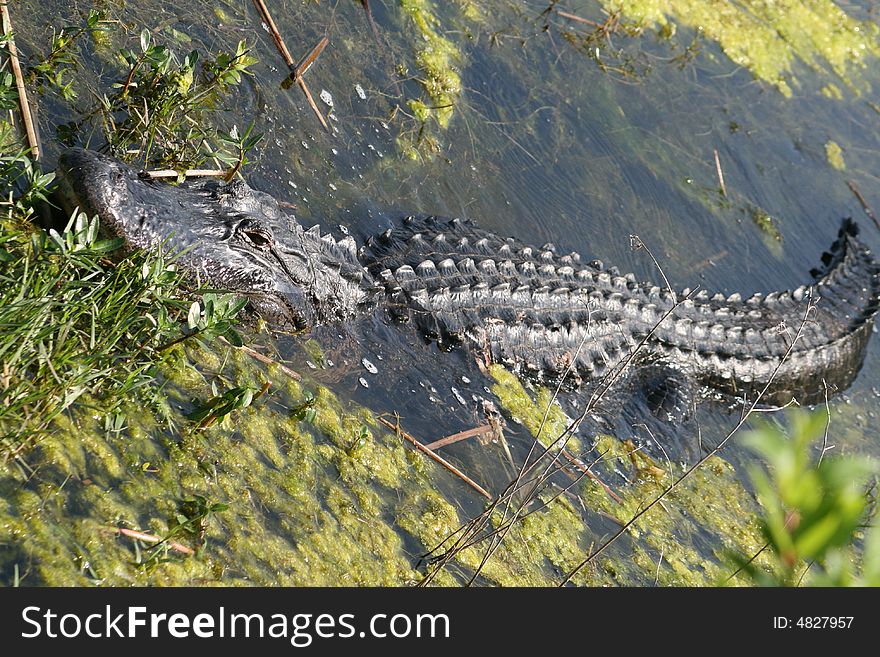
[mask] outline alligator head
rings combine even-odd
[[[316,324],[350,318],[372,302],[378,289],[358,262],[354,240],[349,237],[337,241],[329,235],[321,235],[317,226],[305,231],[293,217],[283,212],[275,199],[238,181],[227,183],[210,178],[176,185],[153,181],[122,161],[77,147],[61,154],[58,170],[60,204],[70,213],[77,208],[90,216],[98,216],[105,235],[124,238],[127,250],[163,248],[175,256],[179,267],[198,284],[247,296],[251,309],[272,324],[300,331]]]

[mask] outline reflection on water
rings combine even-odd
[[[856,216],[867,244],[880,251],[880,233],[870,224],[847,182],[861,191],[867,203],[880,208],[876,173],[880,168],[876,66],[863,71],[864,80],[842,81],[792,59],[798,83],[780,89],[759,80],[683,23],[672,36],[670,29],[594,33],[589,23],[562,22],[542,3],[422,2],[371,2],[374,33],[360,3],[287,3],[274,17],[296,59],[327,33],[331,43],[306,77],[315,98],[329,118],[332,134],[323,131],[297,88],[279,89],[287,70],[250,3],[129,4],[121,12],[135,34],[144,25],[183,53],[198,46],[214,51],[246,38],[260,62],[222,117],[243,126],[253,119],[264,136],[247,177],[252,185],[294,205],[301,222],[353,234],[359,241],[389,227],[404,212],[469,217],[489,230],[597,258],[648,279],[661,278],[644,251],[630,251],[630,234],[647,243],[673,285],[747,294],[801,285],[836,235],[841,216]],[[316,363],[301,338],[280,340],[279,348],[298,370],[310,370],[339,395],[379,412],[399,412],[411,432],[429,441],[480,423],[479,400],[493,399],[492,380],[465,350],[442,353],[407,327],[393,326],[379,314],[348,326],[319,328],[311,338],[323,349],[324,363]],[[677,426],[609,408],[590,416],[579,433],[585,442],[599,431],[634,440],[659,458],[691,462],[726,434],[737,416],[708,403]],[[833,430],[837,449],[880,455],[876,423],[880,345],[873,340],[862,373],[851,390],[833,400]],[[500,490],[514,471],[510,461],[471,439],[445,451],[487,486]],[[41,102],[40,123],[51,154],[53,127],[72,117],[47,95]],[[98,47],[79,73],[79,85],[109,67],[110,47]],[[31,52],[45,42],[46,24],[21,26],[20,48]],[[515,464],[530,447],[526,432],[511,422],[509,453]],[[462,89],[431,92],[446,65],[453,67]],[[576,393],[564,393],[561,404],[570,417],[577,416],[585,401]],[[575,14],[602,20],[597,4],[571,3]],[[749,458],[733,444],[723,454],[736,465]],[[19,16],[42,16],[23,3]]]

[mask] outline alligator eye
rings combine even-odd
[[[246,238],[257,248],[266,249],[272,246],[271,237],[264,233],[252,230],[246,230],[242,232]]]

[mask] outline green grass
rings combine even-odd
[[[154,403],[156,367],[165,356],[167,343],[198,334],[186,321],[191,305],[181,290],[179,274],[161,252],[137,253],[111,261],[120,243],[99,238],[98,221],[78,214],[64,232],[42,232],[5,226],[0,235],[0,320],[0,391],[0,458],[7,459],[23,454],[50,426],[53,420],[84,394],[107,401],[105,411],[110,423],[123,400],[132,396]]]
[[[76,213],[63,231],[37,229],[32,223],[39,203],[46,201],[54,180],[54,173],[41,173],[6,121],[0,121],[0,291],[0,461],[18,460],[46,434],[59,416],[84,397],[99,405],[107,430],[124,426],[120,408],[133,400],[160,413],[163,407],[158,372],[174,345],[190,339],[207,340],[222,336],[236,346],[243,342],[231,323],[245,303],[231,296],[209,293],[194,302],[172,260],[161,251],[124,253],[122,240],[102,239],[98,219]],[[241,135],[235,128],[224,133],[207,121],[221,96],[238,83],[253,60],[242,42],[233,53],[221,53],[200,67],[195,51],[181,61],[171,51],[153,42],[147,31],[140,34],[140,51],[121,52],[123,82],[116,83],[84,121],[100,116],[110,150],[144,166],[197,166],[211,156],[235,175],[246,161],[245,152],[259,140],[248,127]],[[32,82],[41,81],[68,100],[73,87],[59,76],[74,64],[73,46],[82,34],[109,26],[95,13],[82,28],[55,33],[49,58],[35,67]],[[0,68],[0,109],[15,108],[19,99],[6,65]],[[56,78],[42,80],[50,71],[56,71]]]

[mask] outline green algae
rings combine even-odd
[[[419,160],[424,154],[436,153],[440,148],[440,142],[431,125],[443,130],[448,128],[462,92],[461,70],[465,61],[463,45],[447,37],[449,27],[445,27],[439,9],[449,10],[449,6],[437,6],[429,0],[400,0],[401,11],[407,22],[406,30],[414,31],[414,64],[419,73],[415,77],[423,92],[422,98],[407,98],[406,106],[419,126],[416,130],[404,132],[396,137],[396,144],[406,159]],[[476,3],[469,0],[459,0],[451,5],[458,10],[454,20],[466,23],[475,23],[484,19],[483,12]],[[401,65],[399,72],[405,76],[409,75],[406,66]]]
[[[825,145],[825,153],[828,163],[835,169],[841,171],[846,170],[846,164],[843,155],[843,150],[835,141],[829,140]]]
[[[713,456],[686,477],[656,505],[639,517],[629,531],[641,546],[633,552],[634,562],[645,575],[656,577],[659,584],[698,586],[725,583],[735,570],[732,554],[758,555],[764,543],[757,517],[758,503],[736,478],[734,468],[718,456]],[[588,484],[587,498],[590,503],[625,522],[634,517],[684,473],[684,466],[670,463],[662,464],[639,450],[630,442],[604,435],[596,438],[595,450],[604,455],[601,468],[609,475],[618,468],[627,473],[632,485],[617,491],[621,499],[619,503],[611,499],[593,481]],[[765,565],[769,562],[759,557],[758,564]]]
[[[316,389],[318,411],[314,427],[256,404],[242,411],[231,426],[200,430],[184,423],[176,440],[168,437],[148,414],[131,413],[127,432],[104,432],[99,419],[83,413],[62,417],[34,456],[39,465],[39,476],[27,483],[8,464],[0,475],[0,488],[4,490],[0,542],[15,549],[4,551],[0,571],[5,580],[17,563],[25,583],[59,584],[184,584],[218,582],[225,584],[404,584],[415,578],[396,530],[383,517],[391,513],[378,490],[424,479],[398,442],[387,436],[373,436],[353,455],[335,445],[349,444],[369,417],[362,409],[347,410],[326,389]],[[159,563],[142,558],[149,545],[136,549],[131,540],[116,537],[115,528],[124,527],[168,537],[182,501],[198,496],[226,507],[208,519],[205,544],[193,558],[170,552]],[[264,375],[235,352],[226,359],[227,374],[241,380]],[[273,390],[303,393],[303,386],[276,380]],[[204,388],[204,383],[188,374],[176,378],[197,384],[180,397]]]
[[[516,421],[522,423],[539,442],[546,447],[554,445],[571,422],[554,398],[553,391],[539,386],[533,398],[515,375],[499,364],[489,366],[489,373],[495,381],[491,391],[498,397],[503,409]],[[571,450],[577,450],[580,444],[576,437],[572,436],[567,439],[566,447]]]
[[[822,95],[830,99],[837,100],[843,100],[843,93],[839,87],[832,83],[828,83],[830,84],[825,85],[821,90]]]
[[[419,44],[415,56],[416,65],[422,75],[421,83],[432,104],[430,108],[421,102],[421,113],[434,117],[441,128],[447,127],[458,97],[461,92],[461,79],[458,70],[463,58],[461,51],[453,42],[439,33],[440,21],[429,0],[401,0],[401,10],[409,16],[416,30]],[[413,104],[419,101],[411,101],[410,106],[414,112]]]
[[[785,96],[790,97],[799,84],[793,67],[798,61],[815,70],[826,70],[835,75],[850,89],[857,90],[854,74],[865,67],[869,58],[880,55],[880,27],[873,23],[855,20],[830,0],[775,1],[765,0],[746,0],[736,3],[725,0],[601,0],[601,4],[608,10],[645,25],[665,25],[671,22],[689,26],[707,38],[716,41],[727,56],[735,63],[747,69],[758,79],[773,85]]]

